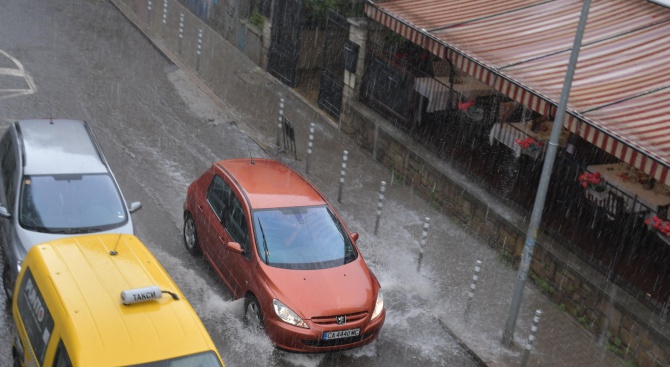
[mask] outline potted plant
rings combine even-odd
[[[541,148],[542,144],[541,142],[536,140],[531,137],[527,137],[527,138],[521,140],[519,139],[515,139],[515,143],[521,147],[521,148],[529,150],[531,152],[535,152]]]
[[[579,176],[579,180],[582,187],[586,189],[586,193],[587,197],[592,197],[599,200],[604,200],[607,190],[607,186],[606,181],[598,171],[594,172],[595,173],[585,172]]]
[[[645,220],[644,223],[649,230],[653,230],[657,236],[670,245],[670,221],[664,220],[657,215],[654,216]]]

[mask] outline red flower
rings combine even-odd
[[[519,145],[521,148],[528,149],[532,147],[539,147],[543,146],[541,142],[536,140],[531,137],[528,137],[522,140],[516,139],[515,138],[515,143]]]
[[[597,191],[602,191],[606,188],[604,187],[605,183],[605,180],[599,172],[592,173],[588,172],[584,172],[583,174],[579,176],[579,180],[582,187],[587,188],[587,187],[593,189]]]
[[[664,221],[660,218],[658,216],[654,216],[650,218],[649,218],[644,221],[645,225],[649,226],[651,223],[651,228],[652,228],[664,234],[669,237],[670,237],[670,222],[668,221]]]

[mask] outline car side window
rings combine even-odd
[[[219,175],[215,175],[210,184],[207,193],[207,200],[215,213],[219,219],[219,220],[223,219],[223,214],[226,210],[229,204],[230,196],[230,188]]]
[[[0,156],[2,157],[1,166],[4,192],[7,203],[3,203],[10,212],[13,211],[15,195],[15,186],[16,162],[15,147],[9,131],[7,131],[0,142]]]
[[[226,212],[227,217],[227,223],[226,227],[232,239],[236,242],[240,243],[245,252],[245,256],[249,259],[251,253],[249,250],[249,233],[247,223],[243,206],[237,197],[233,195],[231,201],[230,210]]]
[[[27,348],[31,348],[39,364],[42,365],[45,357],[45,353],[53,331],[54,325],[54,321],[38,287],[37,286],[30,268],[28,268],[23,277],[19,289],[17,303],[19,315],[24,325],[28,340],[30,344]]]
[[[60,340],[57,348],[56,353],[54,358],[53,367],[72,367],[72,364],[67,351],[64,345],[62,340]]]

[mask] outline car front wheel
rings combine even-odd
[[[200,255],[201,251],[196,230],[195,223],[191,214],[186,212],[183,231],[183,236],[184,244],[188,252],[192,255]]]
[[[261,309],[257,299],[254,295],[250,294],[245,297],[245,314],[244,319],[246,323],[250,326],[255,329],[263,329],[263,318]]]

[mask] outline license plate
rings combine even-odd
[[[324,332],[323,335],[323,340],[327,340],[345,338],[358,336],[360,334],[360,330],[361,329],[357,328],[356,329],[352,329],[330,332]]]

